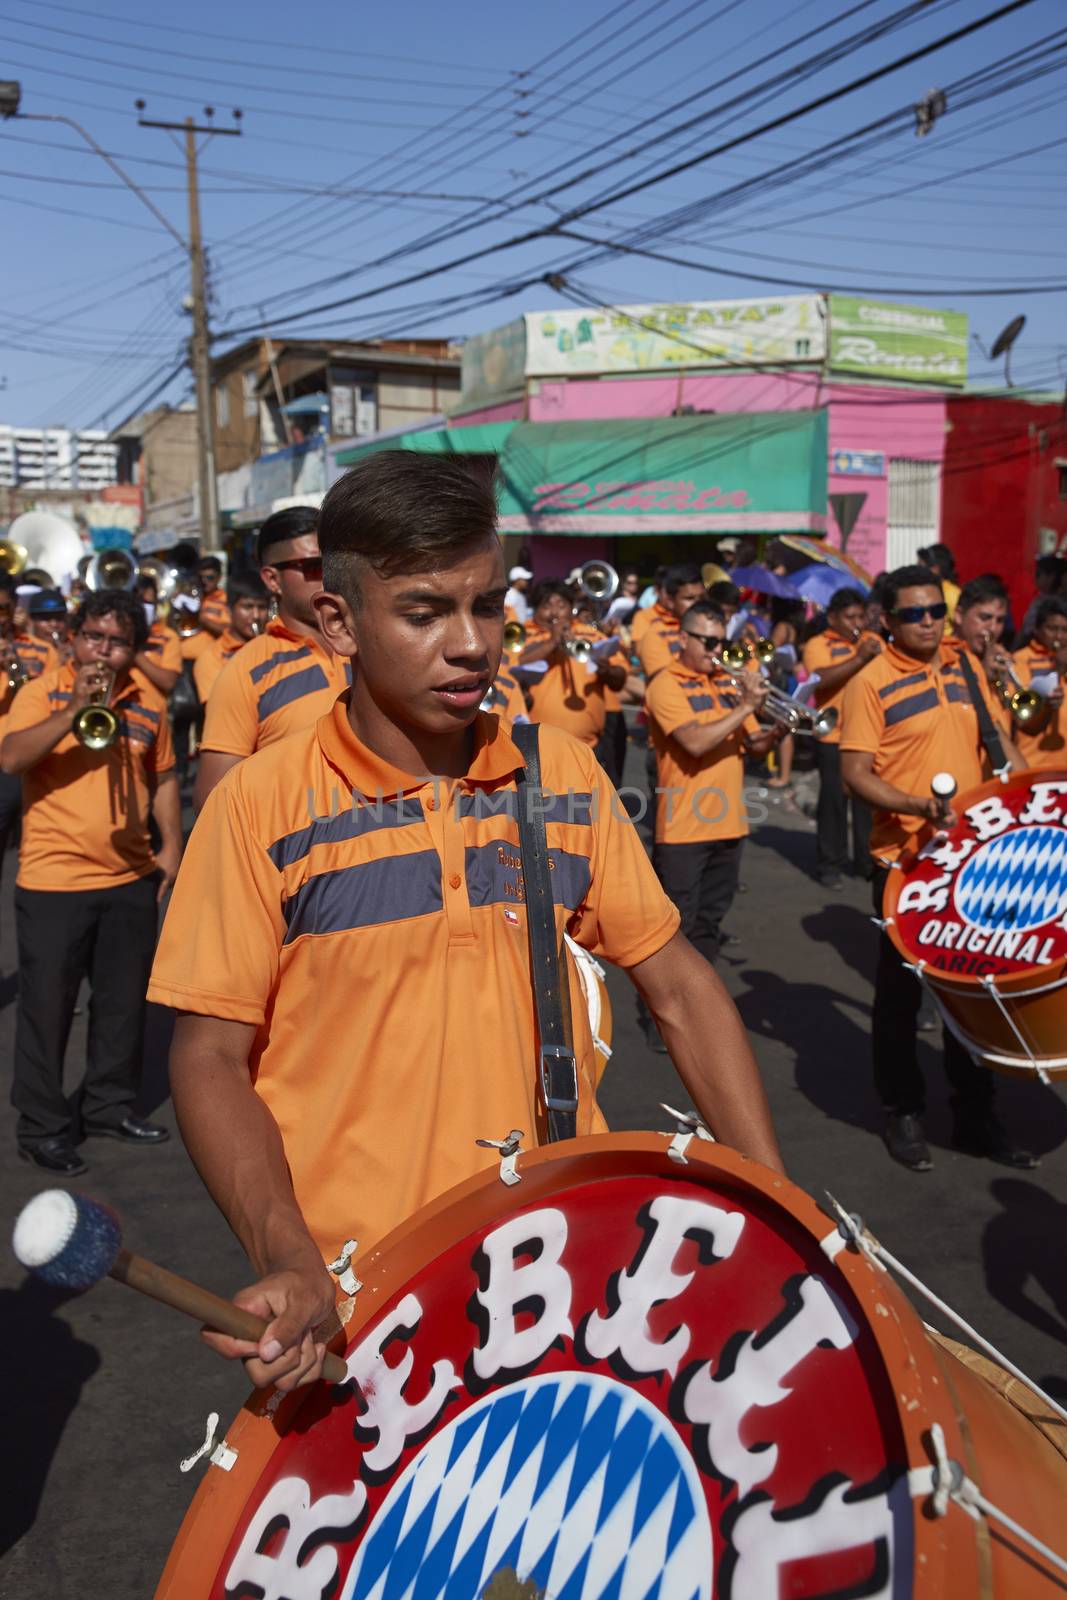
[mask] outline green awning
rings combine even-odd
[[[377,439],[337,452],[335,459],[338,466],[350,466],[383,449],[400,449],[447,454],[500,454],[515,424],[511,422],[477,424],[453,428],[426,428]]]
[[[821,410],[605,421],[512,425],[500,459],[502,533],[544,533],[572,535],[825,533],[828,450],[827,412]],[[497,424],[454,432],[489,432]]]

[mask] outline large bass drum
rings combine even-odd
[[[1045,1078],[1067,1075],[1067,771],[1033,770],[1013,774],[1006,783],[994,780],[954,800],[956,827],[909,850],[889,877],[884,908],[889,936],[931,991],[950,1027],[975,1057],[996,1070]]]
[[[936,1516],[928,1473],[936,1440],[995,1505],[1056,1551],[1064,1546],[1067,1462],[1028,1417],[932,1337],[890,1279],[852,1246],[806,1195],[770,1172],[719,1146],[682,1134],[599,1135],[518,1155],[516,1184],[486,1173],[447,1193],[355,1265],[362,1286],[342,1308],[349,1383],[253,1397],[229,1429],[177,1537],[157,1594],[165,1600],[393,1600],[472,1600],[543,1594],[555,1600],[692,1600],[867,1596],[1025,1600],[1064,1592],[1045,1557],[949,1501]]]

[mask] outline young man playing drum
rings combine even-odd
[[[334,1304],[334,1285],[324,1265],[352,1235],[364,1251],[429,1200],[496,1159],[474,1142],[522,1129],[527,1142],[543,1142],[518,818],[520,754],[501,720],[478,709],[500,664],[506,583],[490,477],[463,459],[384,450],[350,472],[327,495],[319,519],[326,589],[314,598],[324,636],[354,666],[352,688],[312,727],[240,763],[213,792],[193,833],[148,993],[179,1011],[171,1060],[172,1089],[183,1136],[202,1177],[250,1256],[258,1280],[236,1300],[270,1321],[258,1345],[207,1335],[222,1355],[244,1358],[253,1382],[291,1388],[319,1375],[323,1353],[309,1332]],[[758,1071],[735,1008],[711,968],[678,933],[678,919],[591,748],[550,725],[540,728],[541,788],[531,802],[544,807],[557,926],[594,954],[626,968],[646,999],[696,1106],[719,1138],[780,1171],[780,1159]],[[578,1133],[602,1130],[583,1009],[572,1003],[579,1082]]]
[[[970,790],[992,775],[960,650],[943,641],[947,609],[939,582],[926,567],[904,567],[887,575],[882,596],[889,635],[886,647],[847,686],[843,703],[841,746],[845,786],[874,809],[870,846],[875,868],[872,884],[875,912],[880,917],[888,874],[904,848],[925,826],[953,826],[955,814],[931,794],[931,779],[942,770],[952,775],[959,793]],[[932,1164],[921,1121],[926,1093],[917,1057],[916,1025],[921,996],[920,983],[883,930],[880,937],[872,1022],[872,1045],[875,1085],[887,1113],[886,1144],[892,1158],[912,1170],[928,1171]],[[990,1070],[975,1064],[950,1029],[944,1029],[943,1061],[953,1092],[954,1146],[1020,1169],[1037,1165],[1031,1153],[1015,1148],[994,1112],[994,1080]],[[1004,752],[1013,769],[1025,766],[1004,730],[1004,707],[995,700],[983,672],[972,669],[973,683],[999,733]]]

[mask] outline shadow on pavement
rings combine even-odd
[[[28,1276],[16,1289],[0,1290],[0,1325],[4,1330],[4,1349],[9,1379],[4,1392],[4,1446],[9,1467],[4,1494],[0,1498],[0,1554],[8,1552],[34,1525],[52,1461],[59,1450],[66,1424],[78,1404],[82,1388],[100,1367],[100,1357],[95,1347],[78,1338],[64,1321],[54,1314],[71,1296]]]
[[[1032,1180],[1004,1177],[993,1180],[989,1191],[1003,1209],[986,1224],[982,1239],[982,1258],[987,1288],[1004,1308],[1062,1346],[1067,1346],[1067,1251],[1063,1248],[1067,1226],[1067,1207]],[[1062,1373],[1038,1380],[1060,1398],[1067,1396],[1067,1355]],[[1032,1293],[1035,1287],[1043,1298]]]
[[[837,900],[825,905],[818,911],[801,918],[800,925],[805,936],[816,944],[828,944],[839,957],[866,982],[873,986],[877,955],[878,933],[872,923],[867,908],[861,910],[843,901]]]

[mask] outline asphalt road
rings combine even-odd
[[[1044,1157],[1038,1172],[1019,1176],[947,1149],[950,1117],[935,1044],[922,1046],[931,1096],[927,1124],[936,1166],[928,1175],[910,1175],[887,1160],[869,1074],[867,1034],[875,940],[864,883],[828,895],[809,876],[814,850],[811,824],[798,811],[772,804],[746,848],[743,877],[747,885],[729,921],[740,942],[728,948],[722,971],[753,1039],[792,1177],[816,1197],[828,1187],[932,1287],[1050,1391],[1067,1399],[1067,1222],[1067,1109],[1062,1090],[1004,1081],[1000,1106],[1015,1135]],[[7,1248],[0,1252],[0,1325],[4,1358],[3,1427],[6,1489],[0,1502],[0,1596],[14,1600],[139,1600],[150,1595],[202,1467],[183,1477],[177,1463],[202,1441],[207,1412],[234,1413],[245,1396],[244,1378],[201,1347],[193,1325],[109,1281],[85,1297],[65,1298],[24,1277]],[[226,1295],[247,1280],[244,1259],[208,1200],[175,1137],[165,1148],[141,1152],[100,1140],[84,1146],[92,1170],[75,1186],[112,1202],[124,1217],[130,1246]],[[602,1096],[614,1129],[666,1127],[660,1101],[678,1103],[681,1091],[667,1059],[650,1054],[635,1026],[632,991],[622,974],[612,973],[616,1048]],[[0,1051],[11,1060],[15,989],[11,891],[15,858],[7,857],[0,904]],[[143,1108],[173,1128],[165,1074],[167,1018],[151,1018]],[[11,1158],[0,1167],[0,1195],[5,1231],[22,1203],[43,1185],[39,1172]],[[79,1017],[69,1051],[72,1080],[82,1061],[85,1017]],[[13,1153],[13,1120],[4,1092],[0,1137]]]

